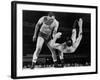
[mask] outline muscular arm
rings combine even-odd
[[[37,34],[37,33],[39,29],[40,24],[38,22],[35,27],[34,35],[36,38]]]
[[[55,26],[53,32],[53,39],[54,37],[57,32],[59,26],[59,22],[57,21],[56,20]]]
[[[34,35],[36,38],[37,34],[37,33],[41,24],[43,23],[43,18],[45,17],[41,17],[37,23],[35,27]]]

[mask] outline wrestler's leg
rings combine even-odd
[[[81,35],[82,33],[82,26],[83,22],[82,18],[80,18],[78,23],[79,27],[79,34],[77,35]]]
[[[50,50],[52,54],[53,61],[56,62],[57,61],[57,57],[55,51],[55,49],[51,46],[50,45],[48,42],[47,45]]]
[[[61,61],[61,67],[64,67],[64,59],[63,52],[59,51],[58,54],[59,52],[60,63]]]
[[[71,38],[73,42],[73,44],[76,40],[76,26],[78,22],[79,21],[75,20],[73,26],[72,25],[73,29],[72,30],[72,34]]]
[[[56,49],[52,48],[53,47],[49,45],[49,42],[47,45],[50,50],[51,51],[54,64],[54,67],[58,67],[57,56],[55,52],[55,50]]]
[[[82,37],[82,28],[83,20],[80,18],[78,23],[79,27],[79,33],[77,38],[74,44],[73,45],[76,49],[79,45],[81,41]]]
[[[59,51],[59,56],[60,60],[64,59],[63,54],[63,52]]]
[[[35,51],[33,55],[33,58],[32,63],[35,64],[37,60],[39,54],[43,45],[44,41],[45,40],[41,37],[38,37],[36,47]],[[35,65],[32,65],[32,69],[34,66]]]
[[[72,31],[72,35],[71,38],[74,44],[76,40],[76,31],[75,27]]]

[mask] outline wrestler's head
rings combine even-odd
[[[50,19],[54,19],[55,17],[54,13],[53,12],[49,12],[48,15],[49,20]]]
[[[69,47],[71,47],[73,42],[72,41],[70,38],[68,40],[67,38],[66,45]]]

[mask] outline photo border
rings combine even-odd
[[[98,25],[97,27],[98,23],[98,7],[97,6],[93,6],[81,5],[63,4],[49,3],[45,3],[35,2],[31,2],[17,1],[12,1],[11,4],[11,78],[17,79],[24,78],[32,78],[43,77],[47,77],[60,76],[75,75],[91,74],[97,74],[98,72],[98,63],[97,58],[98,60],[97,56],[98,54],[97,49],[98,51],[98,44],[97,46],[98,43],[98,39],[97,41],[98,37],[98,31],[97,33],[98,29]],[[17,42],[17,28],[16,30],[17,26],[17,13],[16,15],[17,11],[17,7],[16,9],[17,4],[29,4],[42,5],[57,6],[74,7],[87,8],[91,8],[96,9],[96,37],[95,35],[96,39],[96,50],[95,48],[96,52],[96,71],[94,72],[89,72],[81,73],[77,73],[63,74],[58,74],[48,75],[44,75],[30,76],[26,76],[18,77],[17,74],[17,69],[16,65],[17,61],[16,58],[17,60],[16,52],[17,54],[17,44],[16,46]]]

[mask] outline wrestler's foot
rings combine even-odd
[[[37,63],[32,62],[31,69],[34,69],[35,68],[35,64]]]
[[[64,67],[64,59],[61,59],[61,67]]]
[[[56,62],[58,61],[54,62],[54,67],[58,67],[58,62]]]
[[[80,18],[78,23],[79,27],[82,27],[83,21],[83,20],[84,19]]]

